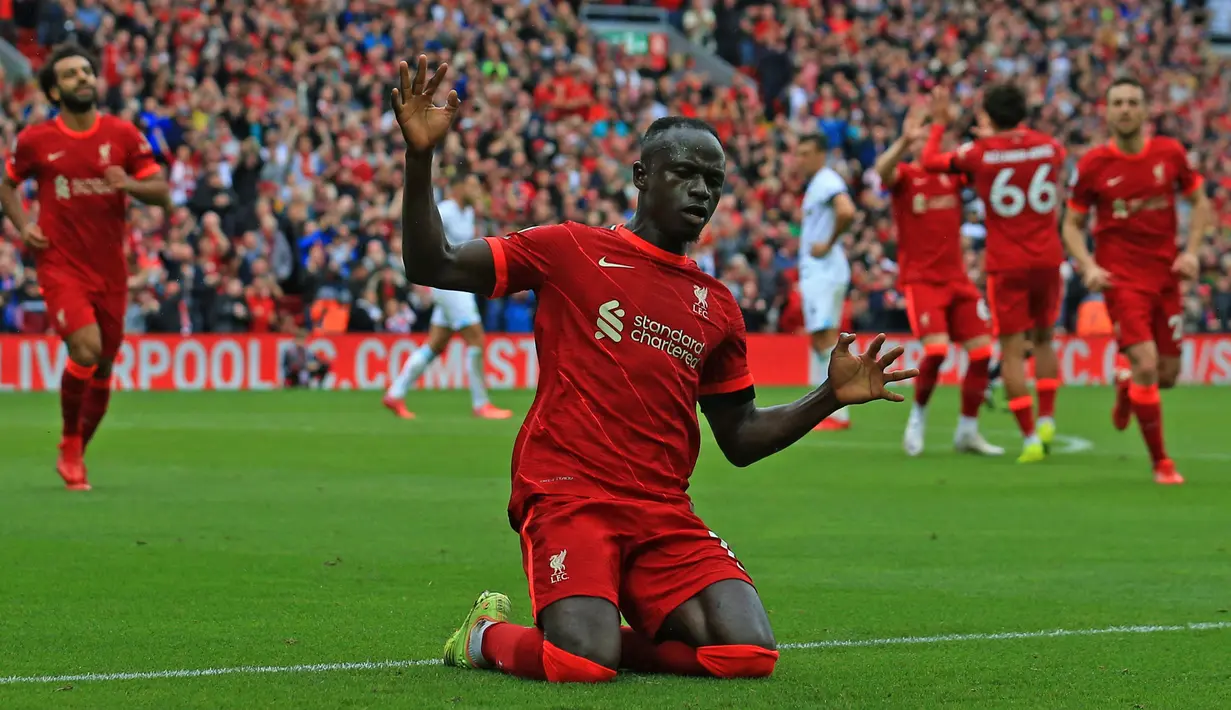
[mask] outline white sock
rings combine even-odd
[[[1038,417],[1037,424],[1047,423],[1054,426],[1055,422],[1053,417],[1047,416],[1049,417]]]
[[[912,404],[912,407],[910,417],[913,419],[926,420],[926,405],[922,405],[916,402]]]
[[[978,421],[976,417],[968,417],[963,415],[959,415],[957,427],[957,434],[960,436],[970,433],[977,433],[978,429]]]
[[[814,382],[814,386],[819,386],[825,383],[828,378],[828,371],[831,358],[831,352],[819,353],[813,350],[813,357],[816,363],[815,371],[818,375],[812,379],[819,380]],[[842,408],[833,413],[829,418],[841,422],[849,421],[849,412],[846,408]]]
[[[1037,433],[1033,433],[1024,438],[1024,444],[1028,446],[1042,443],[1040,438]]]
[[[466,349],[466,358],[468,373],[468,378],[473,408],[478,409],[489,402],[485,383],[484,354],[483,348],[469,345]]]
[[[411,384],[419,379],[430,363],[435,359],[436,355],[429,346],[425,345],[413,352],[403,365],[399,373],[390,386],[386,394],[389,398],[400,399],[404,398]]]

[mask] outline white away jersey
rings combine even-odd
[[[850,280],[850,271],[844,250],[840,244],[835,244],[824,257],[818,259],[810,256],[814,244],[827,244],[839,235],[833,234],[836,221],[835,211],[832,202],[836,196],[847,192],[847,186],[839,174],[830,168],[824,167],[813,176],[804,195],[802,229],[799,253],[800,279],[846,282]]]
[[[463,207],[457,202],[453,200],[447,200],[440,203],[438,207],[447,240],[454,245],[459,245],[474,239],[476,235],[476,215],[473,207]]]

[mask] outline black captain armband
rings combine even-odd
[[[703,411],[707,409],[716,408],[738,407],[755,400],[755,387],[751,385],[745,388],[726,393],[699,396],[698,401]]]

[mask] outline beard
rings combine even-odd
[[[97,104],[97,92],[91,91],[88,99],[84,99],[73,93],[62,93],[60,102],[62,109],[68,112],[77,114],[85,113],[96,108]]]

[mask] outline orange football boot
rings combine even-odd
[[[57,460],[56,470],[65,483],[67,489],[75,491],[87,491],[92,489],[87,480],[87,472],[83,458],[83,443],[80,436],[65,436],[59,445],[60,453]]]
[[[409,410],[401,399],[385,396],[382,401],[383,405],[401,419],[405,419],[409,420],[415,418],[415,414]]]
[[[1186,481],[1176,469],[1174,463],[1171,459],[1165,459],[1157,463],[1154,468],[1154,478],[1156,483],[1162,485],[1181,485]]]

